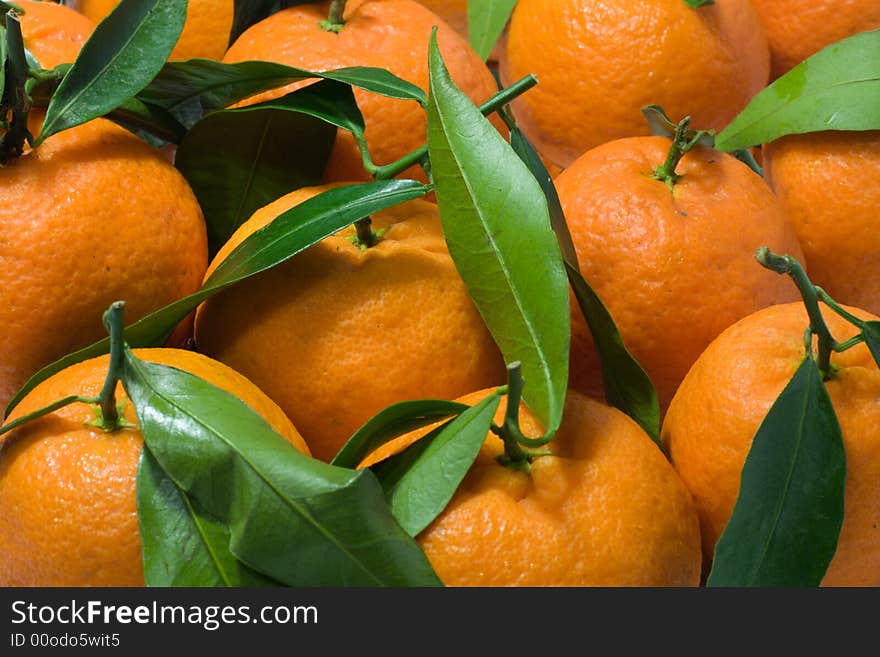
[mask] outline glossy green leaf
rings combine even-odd
[[[416,181],[396,179],[366,183],[331,189],[279,215],[274,221],[248,237],[217,268],[199,291],[149,314],[125,328],[125,339],[133,347],[161,346],[181,321],[204,300],[229,286],[281,263],[313,244],[364,217],[397,204],[423,196],[430,188]],[[61,358],[35,373],[17,393],[6,409],[7,415],[33,387],[53,374],[73,364],[109,352],[109,340],[105,339]]]
[[[208,60],[194,59],[186,62],[168,62],[151,83],[137,96],[141,101],[165,109],[188,129],[209,112],[226,108],[235,103],[264,91],[284,86],[302,80],[318,78],[333,80],[386,96],[424,103],[425,95],[421,89],[383,69],[364,67],[352,67],[323,72],[314,72],[270,62],[252,61],[229,64]]]
[[[332,465],[355,468],[370,454],[382,445],[401,435],[424,426],[456,415],[468,409],[467,405],[452,401],[440,400],[414,400],[397,403],[384,409],[371,418],[353,434],[332,460]]]
[[[606,402],[626,413],[639,424],[661,449],[660,432],[660,414],[658,398],[652,382],[646,372],[627,349],[612,317],[598,296],[579,272],[570,264],[566,263],[570,283],[580,309],[591,331],[601,365]]]
[[[175,164],[190,184],[204,213],[208,231],[210,254],[215,254],[237,228],[258,209],[295,189],[320,182],[336,136],[336,126],[363,133],[363,120],[349,85],[327,80],[297,91],[279,99],[239,109],[217,111],[206,116],[189,131],[178,149]]]
[[[136,493],[139,525],[142,547],[145,582],[147,586],[168,587],[247,587],[270,586],[279,584],[242,564],[229,551],[230,533],[223,525],[198,509],[197,505],[184,494],[159,466],[149,449],[145,447],[138,467]]]
[[[519,128],[514,126],[510,130],[510,143],[512,148],[526,165],[539,183],[547,201],[551,224],[560,247],[564,259],[579,270],[579,264],[576,252],[555,185],[549,172],[537,152]]]
[[[402,452],[371,466],[383,488],[394,516],[400,524],[411,536],[415,536],[431,523],[446,507],[472,465],[485,441],[502,396],[496,392],[414,443]]]
[[[158,73],[177,42],[186,18],[187,0],[123,0],[96,28],[51,99],[37,144],[62,130],[76,126],[106,114],[142,90]]]
[[[139,360],[127,349],[122,381],[135,407],[145,443],[172,481],[230,532],[229,552],[253,569],[289,586],[429,586],[441,584],[418,544],[405,533],[391,515],[380,486],[369,469],[358,471],[332,466],[300,453],[237,397],[183,371]]]
[[[731,517],[716,546],[713,565],[706,584],[717,587],[814,587],[819,585],[835,552],[844,514],[844,490],[846,475],[846,459],[840,428],[815,360],[806,357],[771,408],[758,430],[742,471],[740,492]]]
[[[785,135],[830,130],[880,130],[880,29],[855,35],[828,46],[798,65],[757,94],[743,111],[715,138],[716,149],[729,151],[767,143]]]
[[[428,106],[428,148],[445,238],[452,258],[475,303],[508,363],[520,361],[525,382],[524,399],[550,433],[559,428],[568,381],[570,318],[568,286],[560,248],[552,229],[547,202],[539,183],[509,145],[473,103],[455,86],[440,56],[435,34],[430,45],[430,94]]]
[[[687,5],[695,9],[704,6],[711,5],[715,5],[714,0],[683,0]]]
[[[880,321],[867,321],[862,331],[862,335],[875,361],[880,368]]]
[[[503,31],[516,4],[516,0],[482,0],[477,2],[472,1],[467,3],[468,33],[471,46],[483,60],[487,60],[492,50]]]
[[[186,134],[186,129],[164,109],[148,105],[141,102],[136,98],[131,98],[107,114],[106,118],[136,134],[156,148],[171,144],[178,144]]]
[[[7,40],[7,35],[4,20],[4,25],[0,27],[0,103],[5,109],[6,103],[4,96],[6,84],[8,51]]]

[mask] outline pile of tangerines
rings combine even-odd
[[[331,30],[326,23],[340,2],[304,2],[270,13],[231,41],[234,0],[190,0],[185,26],[170,61],[204,58],[225,62],[272,61],[316,72],[359,66],[380,67],[428,91],[428,44],[434,27],[450,77],[477,106],[522,77],[534,74],[538,84],[511,102],[506,115],[531,141],[552,176],[581,273],[608,309],[628,350],[651,378],[659,401],[661,448],[632,417],[605,402],[602,368],[593,335],[574,298],[571,305],[570,381],[561,428],[522,468],[503,461],[504,442],[492,432],[447,506],[415,539],[443,583],[452,586],[699,586],[711,568],[714,550],[737,500],[743,464],[762,421],[804,357],[804,331],[811,322],[796,284],[755,262],[761,246],[803,264],[813,283],[862,322],[880,312],[880,232],[872,226],[880,204],[880,131],[793,134],[751,149],[765,176],[732,155],[704,145],[653,135],[641,109],[652,104],[702,130],[721,131],[769,84],[830,43],[880,26],[879,3],[781,0],[719,0],[713,4],[678,0],[519,0],[487,63],[469,46],[466,0],[349,0]],[[507,382],[506,361],[464,284],[444,238],[437,201],[432,194],[374,213],[368,229],[348,227],[274,267],[207,298],[161,348],[136,350],[138,357],[193,373],[240,398],[302,453],[329,463],[358,429],[384,408],[410,399],[446,399],[472,406]],[[174,163],[173,148],[160,149],[107,119],[97,118],[7,156],[0,172],[0,297],[4,328],[0,348],[0,404],[5,406],[40,368],[105,337],[102,314],[115,301],[123,299],[128,323],[196,291],[237,246],[284,212],[342,184],[370,181],[356,138],[339,128],[321,185],[298,188],[260,209],[213,250],[198,199]],[[95,404],[76,402],[20,424],[0,436],[0,584],[7,586],[139,586],[145,584],[134,482],[143,445],[133,405],[121,405],[126,420],[109,432],[96,425]],[[865,343],[832,355],[825,383],[841,426],[847,456],[846,514],[824,585],[878,585],[880,576],[880,371]],[[117,5],[117,0],[17,1],[25,46],[43,70],[74,62],[95,28]],[[425,144],[426,114],[414,102],[354,89],[373,163],[383,167]],[[6,426],[66,396],[96,397],[106,381],[109,355],[75,363],[40,382],[9,409]],[[390,441],[358,465],[366,469],[399,452],[430,431],[425,427]],[[828,328],[841,345],[858,333],[855,324],[826,311]],[[518,421],[524,435],[542,436],[543,425],[523,403]],[[296,82],[246,99],[241,106],[281,97],[310,82]],[[430,183],[431,173],[414,164],[399,176]],[[30,110],[31,133],[40,133],[41,109]],[[507,139],[505,116],[491,115],[492,124]]]

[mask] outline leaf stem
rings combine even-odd
[[[52,413],[64,407],[74,403],[96,404],[99,399],[73,395],[60,399],[50,404],[24,416],[18,418],[0,427],[0,436],[31,421]]]
[[[103,323],[110,336],[110,360],[106,379],[97,399],[101,413],[96,425],[105,431],[112,432],[124,425],[119,415],[116,403],[115,391],[124,366],[123,316],[125,301],[115,301],[103,315]]]
[[[687,116],[677,124],[673,135],[671,146],[664,164],[654,169],[651,177],[665,183],[671,190],[680,179],[681,175],[676,173],[676,169],[683,156],[695,146],[705,135],[705,131],[697,131],[692,136],[689,130],[691,116]]]
[[[822,315],[818,302],[817,288],[812,284],[803,268],[797,260],[787,255],[780,255],[772,253],[768,247],[762,246],[756,252],[755,257],[760,264],[766,268],[779,274],[787,274],[793,279],[800,293],[809,317],[811,333],[818,337],[818,352],[817,365],[825,380],[829,379],[831,372],[830,357],[832,352],[839,346],[832,336]]]
[[[341,31],[345,22],[343,16],[347,0],[332,0],[330,6],[327,19],[320,22],[320,26],[323,30],[337,33]]]
[[[530,463],[527,455],[518,441],[517,436],[520,432],[518,419],[523,385],[520,362],[516,362],[508,366],[508,381],[507,402],[504,421],[501,427],[493,427],[493,431],[503,440],[505,449],[504,453],[499,459],[502,464],[508,467],[528,473],[530,469]]]
[[[864,329],[867,323],[851,314],[846,310],[832,298],[819,286],[815,286],[815,290],[818,298],[836,313],[852,324],[860,329]]]
[[[372,220],[369,216],[355,222],[356,235],[349,240],[362,250],[375,246],[379,241],[387,228],[379,231],[372,230]]]
[[[549,455],[553,452],[547,451],[526,451],[522,446],[535,447],[540,447],[547,444],[553,437],[552,433],[536,439],[531,439],[523,435],[519,425],[519,411],[522,397],[523,381],[521,370],[521,363],[517,361],[508,366],[508,383],[506,387],[507,401],[504,421],[501,426],[493,425],[491,430],[503,440],[505,452],[498,457],[498,461],[503,465],[529,474],[532,460],[538,456]]]
[[[528,75],[497,93],[485,103],[479,107],[481,113],[486,116],[502,108],[514,99],[537,84],[537,78],[533,75]],[[384,166],[374,167],[372,171],[365,165],[366,170],[371,173],[376,180],[384,180],[392,178],[401,173],[411,166],[427,160],[428,149],[426,144],[393,163]],[[368,161],[368,155],[364,155],[366,147],[365,141],[361,147],[365,163]]]

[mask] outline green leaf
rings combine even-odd
[[[742,471],[740,492],[731,517],[716,546],[714,560],[707,584],[716,587],[814,587],[819,585],[835,552],[843,520],[846,460],[840,427],[815,361],[809,356],[803,362],[771,408],[758,430]]]
[[[757,94],[743,111],[716,137],[715,146],[718,150],[731,151],[770,142],[785,135],[831,130],[880,130],[880,29],[858,34],[828,46],[798,65]]]
[[[335,466],[355,468],[363,459],[382,445],[399,436],[428,424],[448,418],[468,409],[467,405],[445,400],[414,400],[397,403],[384,409],[375,415],[352,435],[331,462]]]
[[[136,98],[131,98],[107,114],[106,118],[136,134],[156,148],[171,144],[179,144],[187,132],[185,128],[164,109],[156,107],[143,103]]]
[[[551,224],[560,247],[564,259],[579,270],[579,265],[577,255],[555,185],[546,167],[537,152],[518,127],[510,127],[510,143],[512,148],[529,169],[540,185],[547,201]]]
[[[41,132],[35,144],[61,131],[79,125],[108,113],[136,94],[148,84],[160,70],[178,40],[186,18],[187,0],[123,0],[96,28],[58,88],[49,104]]]
[[[508,363],[520,361],[525,382],[524,399],[549,432],[555,432],[561,420],[568,379],[570,331],[569,293],[562,256],[551,226],[547,201],[539,184],[506,141],[452,81],[440,55],[434,34],[430,46],[430,94],[428,108],[428,148],[443,228],[451,256],[476,305]]]
[[[496,392],[462,413],[456,418],[439,427],[398,454],[371,466],[383,488],[394,516],[408,534],[414,537],[431,523],[446,507],[472,465],[485,441],[502,396]]]
[[[141,361],[126,349],[123,383],[136,410],[145,443],[172,481],[230,531],[230,552],[251,568],[289,586],[428,586],[441,584],[420,547],[400,528],[387,507],[381,487],[369,470],[358,471],[332,466],[300,453],[240,399],[188,373],[169,367]]]
[[[566,263],[569,280],[576,299],[591,332],[601,364],[606,402],[628,415],[639,424],[659,447],[663,449],[660,439],[660,414],[658,398],[653,384],[648,375],[627,349],[612,317],[598,296],[579,272],[571,264]]]
[[[876,363],[880,366],[880,321],[866,321],[862,329],[862,335]]]
[[[477,2],[467,2],[468,30],[469,40],[472,47],[482,59],[486,61],[504,29],[516,4],[516,0],[484,0]]]
[[[330,189],[280,215],[268,225],[249,236],[217,268],[199,291],[149,314],[125,328],[125,339],[133,347],[161,346],[181,321],[204,300],[229,286],[281,263],[324,238],[364,217],[397,204],[423,196],[430,188],[417,181],[396,179],[359,184]],[[50,376],[75,363],[107,353],[109,349],[109,339],[105,339],[63,357],[35,373],[17,393],[6,409],[7,415],[32,388]]]
[[[8,51],[6,30],[5,25],[0,27],[0,103],[5,108],[7,104],[4,95],[6,86]]]
[[[349,85],[327,80],[272,101],[239,109],[218,111],[207,115],[187,133],[176,155],[175,164],[190,184],[204,213],[208,231],[210,254],[215,254],[237,228],[259,208],[296,189],[320,182],[336,136],[336,126],[363,133],[363,121]]]
[[[229,64],[208,60],[194,59],[186,62],[168,62],[153,80],[138,96],[141,101],[165,109],[186,127],[191,127],[207,113],[224,108],[256,94],[307,79],[328,79],[347,84],[385,96],[424,103],[425,95],[421,89],[383,69],[364,67],[352,67],[323,72],[314,72],[270,62],[252,61]]]
[[[468,409],[468,405],[441,399],[419,399],[397,403],[383,409],[372,417],[348,439],[330,463],[345,468],[353,468],[384,444],[397,437],[431,423],[448,418]]]
[[[229,551],[230,533],[223,525],[199,510],[196,504],[185,495],[161,468],[149,449],[145,447],[139,464],[136,489],[138,517],[142,546],[145,582],[147,586],[168,587],[250,587],[280,585],[240,563]]]
[[[698,8],[709,5],[715,5],[714,0],[683,0],[687,5],[693,8]]]

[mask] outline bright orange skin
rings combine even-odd
[[[418,398],[452,398],[470,390],[504,383],[505,371],[502,357],[466,291],[452,261],[443,238],[436,205],[419,199],[372,215],[374,228],[390,227],[377,245],[363,251],[352,243],[353,228],[339,232],[276,267],[236,285],[204,302],[197,312],[195,330],[197,349],[226,363],[252,379],[283,408],[308,441],[315,457],[329,461],[354,431],[376,413],[392,403]],[[322,187],[296,191],[259,211],[236,232],[216,256],[207,273],[222,262],[238,243],[282,212],[315,195]]]
[[[127,301],[127,319],[131,322],[199,288],[207,263],[207,236],[202,213],[185,179],[161,156],[134,135],[102,118],[55,135],[0,170],[0,302],[3,314],[4,335],[0,343],[0,406],[4,406],[32,373],[56,359],[107,335],[100,320],[105,309],[116,299]]]
[[[95,26],[94,22],[69,8],[50,2],[31,0],[16,0],[16,4],[26,11],[21,17],[22,34],[25,46],[34,56],[43,68],[50,69],[61,64],[74,62],[82,46],[91,34]]]
[[[228,47],[233,20],[234,0],[189,0],[186,21],[180,38],[169,57],[173,61],[195,58],[221,59]],[[105,18],[118,5],[118,0],[78,0],[76,9],[97,23]]]
[[[809,323],[801,301],[767,308],[748,316],[722,333],[697,360],[672,402],[663,424],[662,437],[675,467],[693,495],[699,510],[707,570],[717,541],[730,516],[739,491],[741,471],[756,432],[767,412],[804,358],[804,332]],[[876,430],[880,423],[880,372],[864,344],[843,353],[832,355],[832,363],[841,369],[825,384],[841,426],[847,462],[845,516],[836,554],[821,584],[828,586],[880,586],[880,538],[876,529],[880,510],[880,433]],[[835,339],[842,341],[852,337],[858,330],[827,309],[823,314]],[[879,319],[867,312],[849,307],[850,311],[864,319]]]
[[[811,0],[807,2],[800,0],[751,0],[765,28],[771,51],[771,80],[778,78],[799,63],[828,45],[858,33],[880,28],[880,5],[874,0]]]
[[[880,201],[880,131],[854,132],[832,131],[784,137],[764,146],[765,174],[785,208],[802,245],[813,282],[821,286],[838,301],[880,313],[880,238],[874,220]]]
[[[504,85],[531,73],[539,77],[539,85],[512,103],[518,124],[538,150],[564,168],[587,150],[612,139],[651,134],[640,110],[647,104],[660,104],[676,122],[689,114],[695,128],[720,130],[767,84],[769,73],[769,52],[763,29],[749,0],[727,0],[694,10],[681,0],[519,0],[510,20],[505,47],[498,63]]]
[[[701,556],[698,520],[691,497],[662,453],[639,426],[621,412],[572,390],[567,397],[563,424],[548,447],[554,454],[533,461],[530,475],[502,466],[494,459],[503,452],[503,442],[490,432],[476,461],[445,510],[416,538],[443,582],[449,586],[695,586],[699,584]],[[541,426],[524,405],[520,412],[521,427],[528,436],[542,436]],[[413,438],[404,436],[382,450],[381,458],[401,448]],[[470,406],[485,398],[492,390],[484,390],[459,399]],[[500,425],[507,403],[503,397],[494,421]]]
[[[464,38],[469,40],[468,15],[467,6],[468,0],[418,0],[418,2],[428,8],[447,23]],[[498,44],[496,44],[489,56],[488,61],[491,63],[497,61],[499,50]]]
[[[610,142],[587,152],[555,179],[584,277],[603,300],[618,326],[626,345],[652,378],[664,409],[693,362],[711,341],[729,325],[761,307],[798,298],[790,282],[762,268],[754,259],[755,250],[762,245],[800,259],[801,251],[781,207],[764,181],[735,158],[700,145],[684,156],[676,170],[681,177],[671,192],[663,182],[650,178],[651,171],[665,161],[671,140],[661,137],[638,137]],[[571,386],[598,397],[602,394],[600,369],[590,333],[578,307],[572,299]]]
[[[87,424],[95,420],[94,408],[77,402],[0,437],[0,533],[0,586],[144,586],[136,500],[136,472],[143,444],[133,404],[125,404],[125,418],[136,425],[110,434]],[[190,351],[166,349],[135,350],[139,358],[185,370],[239,397],[300,451],[308,455],[308,447],[282,411],[252,383],[227,366]],[[108,355],[75,364],[38,385],[19,405],[9,419],[15,419],[69,395],[97,396],[107,375]],[[127,399],[120,383],[116,392],[118,402]]]
[[[305,4],[280,11],[250,28],[232,45],[224,58],[225,63],[252,60],[274,61],[308,70],[320,71],[353,66],[369,66],[383,68],[427,91],[428,85],[428,46],[432,27],[438,25],[438,43],[453,80],[477,104],[483,103],[495,93],[497,87],[490,71],[462,37],[434,14],[413,0],[350,0],[346,6],[344,27],[338,34],[323,30],[318,23],[328,17],[328,3]],[[365,120],[366,138],[373,161],[378,165],[390,164],[424,145],[426,138],[426,114],[414,101],[391,99],[354,88],[355,98]],[[360,153],[354,140],[348,131],[340,129],[325,172],[325,181],[368,180]],[[256,96],[248,102],[278,97],[306,83],[299,83]],[[411,167],[401,176],[427,180],[419,167]],[[493,121],[500,130],[504,125],[495,117]]]

